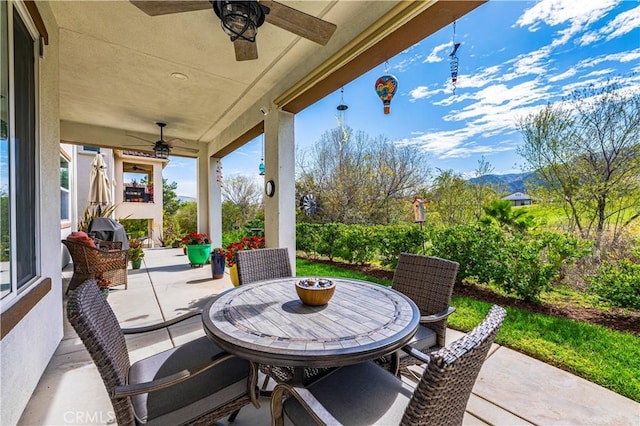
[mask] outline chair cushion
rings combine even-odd
[[[413,389],[386,370],[371,362],[366,362],[337,369],[310,385],[308,389],[341,424],[348,425],[399,425],[403,415],[413,393]],[[313,420],[295,398],[287,398],[283,406],[286,421],[290,424],[301,425],[314,424]]]
[[[415,335],[408,344],[421,351],[424,351],[436,345],[437,343],[437,337],[435,332],[426,326],[420,325]]]
[[[233,358],[182,383],[172,386],[168,389],[131,397],[136,418],[140,423],[165,425],[170,424],[180,424],[208,411],[211,411],[248,393],[248,378],[250,367],[249,362],[240,358]],[[151,381],[175,373],[184,369],[193,370],[205,365],[216,355],[223,351],[205,336],[195,340],[136,362],[129,369],[129,384]]]
[[[96,247],[95,244],[94,240],[90,237],[84,232],[80,231],[73,231],[67,238],[67,240],[87,245],[91,247]]]

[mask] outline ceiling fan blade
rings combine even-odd
[[[146,142],[150,144],[153,144],[154,142],[150,140],[144,138],[131,134],[127,134],[127,136],[132,138],[140,140]]]
[[[167,144],[171,149],[176,148],[179,150],[187,151],[188,152],[199,153],[200,151],[199,149],[187,147],[185,142],[180,139],[176,138],[175,138],[166,142]]]
[[[258,58],[257,46],[255,42],[250,42],[245,40],[239,39],[234,40],[234,47],[236,59],[237,61],[254,60]]]
[[[266,15],[265,20],[270,23],[288,31],[322,45],[326,45],[337,28],[335,24],[328,22],[285,5],[276,1],[260,1],[260,3],[270,9],[270,12]]]
[[[155,16],[178,13],[208,9],[212,8],[210,0],[168,0],[164,1],[160,0],[130,0],[130,2],[148,15]]]

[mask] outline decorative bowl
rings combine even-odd
[[[336,283],[331,280],[322,278],[305,278],[295,283],[296,291],[299,297],[304,304],[312,306],[321,306],[327,304],[335,292]]]

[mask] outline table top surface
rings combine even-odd
[[[407,344],[416,332],[419,322],[419,310],[411,300],[399,292],[377,284],[351,279],[331,278],[336,284],[335,293],[326,306],[309,306],[302,303],[296,293],[295,284],[301,277],[270,280],[241,286],[221,294],[207,304],[203,311],[203,322],[206,334],[225,350],[256,362],[285,366],[316,367],[334,367],[376,358],[394,351]]]

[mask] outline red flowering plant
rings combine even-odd
[[[201,245],[211,243],[206,233],[199,233],[193,232],[182,238],[182,243],[185,245]]]
[[[227,246],[225,256],[226,262],[229,267],[232,267],[236,262],[236,253],[241,250],[247,250],[265,248],[265,237],[260,237],[254,236],[252,237],[244,237],[239,241],[231,243]]]

